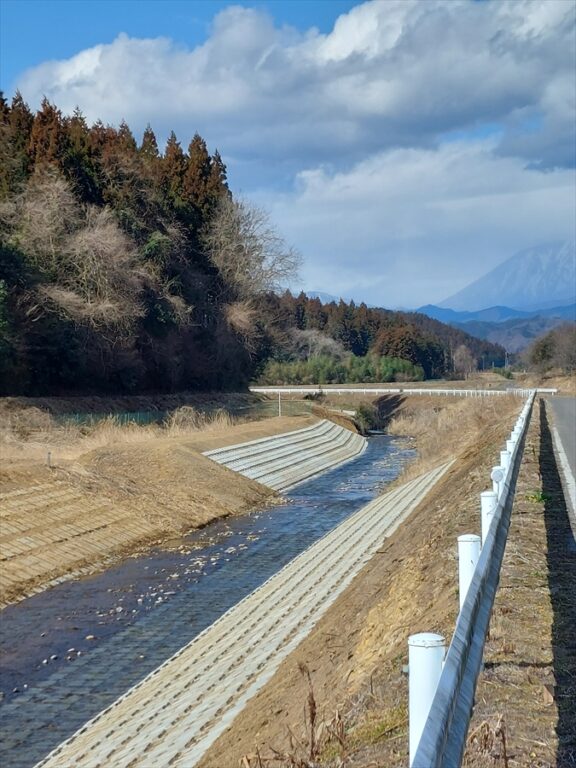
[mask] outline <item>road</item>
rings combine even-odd
[[[570,466],[573,474],[576,475],[576,398],[560,397],[549,398],[554,414],[554,422],[557,429]]]
[[[553,417],[552,431],[556,451],[559,461],[567,503],[572,514],[572,528],[576,532],[576,398],[570,397],[552,397],[548,399],[552,407]]]
[[[348,518],[344,522],[297,557],[251,594],[235,606],[186,646],[55,750],[39,764],[45,768],[80,765],[84,768],[152,768],[157,765],[191,768],[232,721],[245,704],[272,676],[282,660],[295,648],[381,545],[420,502],[451,465],[445,464],[373,501]]]

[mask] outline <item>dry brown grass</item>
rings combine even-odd
[[[503,396],[466,399],[459,398],[442,400],[438,397],[422,398],[410,398],[403,406],[399,414],[393,417],[386,430],[390,435],[414,437],[418,453],[418,459],[410,464],[402,477],[402,482],[418,475],[445,460],[461,455],[478,441],[485,432],[499,420],[511,422],[513,414],[520,411],[524,401],[515,396]]]
[[[79,425],[72,422],[58,423],[48,412],[36,407],[19,409],[4,417],[0,423],[0,456],[3,461],[29,460],[33,462],[46,461],[48,452],[57,452],[59,460],[72,460],[90,451],[119,444],[142,443],[169,437],[184,437],[202,432],[217,432],[225,430],[242,421],[221,408],[208,414],[189,406],[183,406],[174,410],[163,423],[140,425],[134,422],[123,422],[116,416],[109,416],[89,425]]]
[[[532,373],[526,374],[521,374],[516,377],[518,386],[550,388],[557,388],[560,395],[576,395],[576,373],[570,374],[566,374],[558,370],[553,370],[542,374],[536,374]]]

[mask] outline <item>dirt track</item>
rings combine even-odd
[[[51,468],[20,461],[4,464],[0,473],[0,606],[43,589],[59,580],[101,568],[114,557],[126,555],[147,544],[206,524],[216,518],[237,514],[271,501],[276,495],[261,485],[212,462],[200,454],[205,450],[304,427],[315,421],[308,417],[285,417],[231,427],[223,431],[208,431],[185,437],[174,437],[145,442],[114,445],[87,453],[75,461],[62,462]]]

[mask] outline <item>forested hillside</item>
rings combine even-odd
[[[172,132],[162,151],[150,126],[138,143],[127,124],[114,127],[97,122],[90,127],[79,110],[67,117],[46,99],[34,114],[17,93],[11,103],[0,97],[0,394],[131,393],[242,388],[270,362],[298,362],[314,356],[392,358],[420,367],[416,373],[402,363],[391,367],[406,375],[437,377],[453,370],[456,348],[465,346],[473,361],[500,362],[504,350],[420,315],[406,315],[342,303],[323,306],[319,301],[277,292],[296,271],[298,258],[277,233],[264,212],[230,194],[223,158],[196,133],[185,150]]]
[[[403,313],[344,302],[323,304],[318,298],[309,298],[304,292],[295,297],[288,292],[281,296],[268,295],[265,314],[275,318],[276,345],[270,352],[271,358],[261,370],[261,380],[266,383],[276,383],[283,378],[295,383],[299,378],[304,383],[318,381],[319,374],[326,381],[363,381],[412,380],[441,377],[455,373],[464,374],[476,368],[504,364],[504,350],[497,345],[474,338],[459,330],[417,313]]]

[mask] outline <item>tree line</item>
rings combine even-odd
[[[562,371],[568,374],[573,374],[576,370],[576,323],[564,323],[535,340],[527,349],[522,356],[522,361],[540,373],[544,373],[554,369]]]
[[[420,314],[398,312],[342,301],[323,304],[318,298],[309,298],[304,292],[297,296],[287,293],[267,297],[267,313],[276,317],[277,340],[274,348],[268,356],[275,362],[305,361],[319,356],[342,362],[347,355],[365,360],[364,367],[367,381],[376,380],[379,371],[384,380],[415,380],[465,374],[482,367],[500,366],[504,364],[505,352],[502,347],[470,336],[463,332]],[[350,373],[349,381],[359,381],[357,371],[362,369],[362,364],[351,361],[345,366]],[[269,380],[272,371],[279,372],[268,362],[261,370],[262,380]],[[380,359],[408,362],[412,367],[401,369],[389,363],[379,363]],[[342,381],[343,371],[339,369],[333,380]]]
[[[230,193],[225,165],[218,150],[210,151],[204,138],[195,132],[185,149],[172,131],[162,150],[150,125],[138,141],[125,121],[116,127],[98,121],[90,126],[79,109],[67,116],[46,99],[34,113],[17,92],[10,104],[0,93],[0,394],[134,393],[243,388],[271,363],[300,362],[308,344],[308,356],[327,355],[337,360],[339,355],[401,360],[422,370],[426,377],[439,377],[453,370],[456,348],[463,343],[474,359],[488,365],[504,357],[502,349],[420,315],[397,313],[344,302],[323,305],[317,300],[280,292],[298,267],[299,255],[286,245],[264,211]]]

